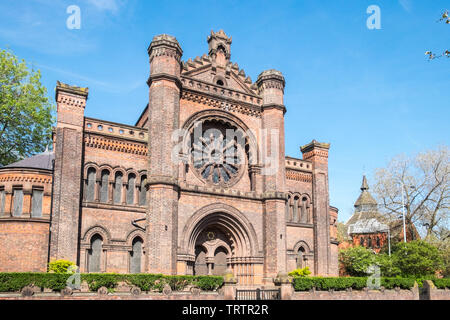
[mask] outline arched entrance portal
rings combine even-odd
[[[193,215],[186,225],[182,241],[182,245],[186,253],[187,273],[197,275],[223,275],[227,269],[231,269],[238,280],[240,284],[249,285],[255,283],[255,277],[261,277],[263,259],[258,249],[255,233],[250,223],[240,212],[233,208],[226,206],[217,204],[208,206]],[[256,283],[261,282],[258,279]]]
[[[211,227],[205,230],[200,234],[196,242],[196,246],[195,255],[196,255],[194,267],[194,275],[223,275],[228,267],[227,259],[231,258],[231,242],[225,233],[218,228]]]

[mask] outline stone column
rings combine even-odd
[[[280,272],[286,272],[286,241],[285,208],[286,204],[285,187],[285,156],[284,133],[284,118],[285,108],[283,100],[285,80],[281,72],[274,70],[269,70],[261,73],[258,77],[257,84],[259,92],[263,99],[262,112],[262,131],[260,135],[262,136],[262,155],[261,160],[262,164],[261,173],[264,178],[263,194],[264,202],[263,224],[264,226],[264,241],[263,245],[264,251],[264,276],[263,283],[272,284],[275,276]]]
[[[148,81],[149,89],[149,118],[148,123],[149,155],[147,184],[148,188],[147,227],[147,240],[148,248],[146,258],[146,272],[153,273],[176,274],[177,268],[178,202],[179,185],[178,180],[179,164],[172,160],[172,152],[174,145],[171,139],[173,131],[179,128],[179,118],[181,83],[180,78],[181,67],[180,62],[182,51],[176,38],[165,34],[154,37],[148,49],[150,60],[150,76]]]
[[[82,191],[80,187],[82,183],[82,169],[83,161],[82,157],[84,145],[83,137],[84,125],[84,111],[88,95],[88,88],[81,88],[71,86],[58,82],[56,88],[57,118],[55,152],[54,184],[53,199],[52,222],[50,232],[50,260],[64,259],[79,263],[78,248],[79,232],[80,210],[80,202]]]

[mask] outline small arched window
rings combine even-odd
[[[132,250],[130,253],[130,273],[141,273],[141,269],[142,253],[143,242],[141,238],[140,237],[136,237],[133,241],[132,246]]]
[[[297,267],[297,269],[299,269],[303,268],[303,263],[305,251],[306,250],[302,247],[300,247],[297,253],[296,263]]]
[[[291,195],[289,194],[288,193],[288,197],[285,210],[286,217],[286,221],[291,221],[290,212]]]
[[[109,171],[107,170],[103,170],[101,176],[101,181],[100,198],[100,202],[105,203],[107,203],[109,199],[108,198],[108,191],[109,175]]]
[[[114,204],[120,204],[121,202],[123,182],[123,174],[119,171],[120,172],[116,172],[114,186],[114,191],[113,200]]]
[[[380,246],[380,238],[378,235],[376,239],[376,244],[379,249]]]
[[[91,239],[91,248],[89,249],[88,256],[88,271],[91,273],[96,273],[101,272],[101,266],[102,244],[103,240],[101,236],[97,234],[95,234]]]
[[[363,246],[364,246],[364,239],[362,236],[360,239],[360,245]]]
[[[86,200],[91,202],[94,201],[95,197],[95,190],[96,176],[96,172],[95,168],[89,168],[87,172],[87,181],[86,196]]]
[[[370,236],[368,239],[368,247],[371,248],[372,248],[372,239]]]
[[[220,86],[224,86],[224,84],[223,80],[219,79],[220,80],[217,80],[216,84]]]
[[[147,192],[146,191],[146,183],[147,178],[145,175],[141,177],[140,191],[139,198],[139,205],[141,206],[145,206],[147,202],[146,199]]]
[[[126,201],[128,205],[133,205],[134,203],[134,198],[135,182],[136,178],[135,174],[132,174],[132,173],[128,175],[128,183],[127,190]]]
[[[298,196],[296,196],[294,197],[293,212],[293,221],[295,222],[299,222],[300,220],[300,215],[299,217],[300,212],[299,207],[300,203],[299,199],[300,200]]]

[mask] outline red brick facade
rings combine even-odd
[[[329,144],[313,142],[301,148],[303,160],[285,156],[284,118],[286,110],[283,99],[285,80],[282,74],[275,70],[263,71],[254,83],[237,64],[231,62],[231,39],[221,30],[208,36],[209,54],[182,62],[182,48],[174,37],[166,35],[155,36],[148,49],[150,60],[149,103],[134,127],[86,117],[84,113],[89,90],[58,83],[56,93],[58,109],[54,151],[55,159],[54,171],[47,172],[48,179],[53,179],[51,233],[41,227],[28,228],[39,235],[18,241],[19,228],[11,223],[11,209],[6,205],[0,220],[0,245],[4,248],[4,243],[18,243],[6,251],[0,251],[0,270],[44,270],[48,259],[68,259],[77,262],[83,272],[141,272],[175,274],[220,274],[225,269],[232,269],[242,285],[269,283],[280,273],[307,266],[317,275],[338,275],[336,231],[337,209],[329,206],[328,165]],[[240,152],[239,164],[227,165],[216,162],[209,165],[205,159],[198,165],[193,157],[195,146],[184,147],[200,125],[206,130],[200,143],[213,145],[222,138],[207,136],[206,128],[226,131],[245,132],[242,146],[230,140],[224,140]],[[40,255],[39,260],[8,261],[8,256],[20,256],[20,242],[35,241],[29,257]],[[10,174],[11,169],[3,168],[0,172],[0,189],[10,190],[11,185],[1,180],[2,175]],[[226,157],[226,145],[221,153],[210,152],[207,157]],[[21,218],[25,227],[35,223],[24,214]],[[176,129],[185,129],[179,136],[172,135]],[[11,196],[8,190],[6,204]],[[45,212],[51,213],[47,204]]]

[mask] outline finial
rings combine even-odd
[[[366,177],[364,174],[361,188],[362,191],[369,190],[369,188]]]

